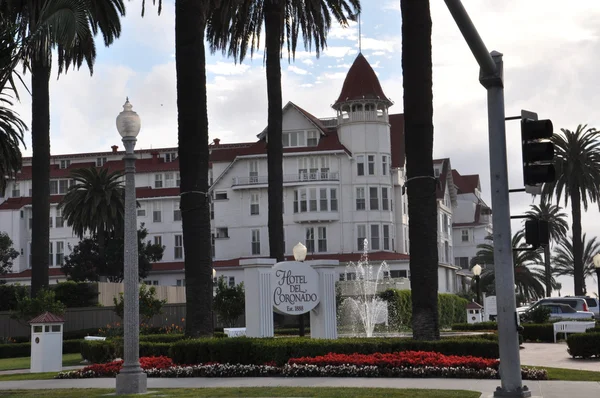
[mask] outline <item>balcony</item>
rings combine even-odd
[[[296,185],[306,183],[339,181],[339,172],[318,172],[314,173],[307,173],[287,174],[283,176],[283,182],[285,186]],[[262,176],[234,177],[232,183],[232,187],[238,189],[246,187],[267,186],[268,182],[268,176],[264,175]]]
[[[339,212],[335,211],[321,211],[323,212],[316,211],[311,212],[303,212],[293,213],[293,221],[296,223],[302,223],[325,222],[332,222],[339,221]]]

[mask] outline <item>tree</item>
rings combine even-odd
[[[566,220],[567,214],[563,213],[561,207],[543,201],[538,205],[531,205],[531,210],[527,211],[526,214],[531,217],[548,222],[550,241],[555,242],[563,238],[566,234],[568,230],[568,224]],[[551,258],[550,251],[550,244],[544,246],[544,259],[545,275],[546,297],[550,297],[552,293],[552,271],[550,262]]]
[[[49,312],[59,316],[65,314],[66,306],[61,302],[57,300],[56,301],[55,292],[50,289],[46,288],[39,291],[35,297],[29,297],[26,291],[22,290],[18,292],[16,308],[11,315],[11,318],[21,322],[27,322],[37,316],[45,312]]]
[[[314,46],[317,58],[326,45],[327,34],[333,17],[344,27],[360,12],[360,0],[339,0],[317,1],[293,0],[232,0],[223,2],[213,13],[212,21],[207,31],[207,38],[213,51],[220,50],[234,57],[235,61],[243,61],[249,48],[251,55],[259,48],[264,21],[268,112],[267,140],[268,184],[268,222],[270,257],[280,261],[284,259],[283,200],[282,92],[281,81],[281,61],[283,44],[287,42],[288,58],[294,58],[300,32],[307,50]],[[222,12],[234,8],[234,12]]]
[[[214,308],[220,321],[229,327],[233,327],[240,316],[244,314],[245,310],[245,294],[243,282],[234,286],[228,286],[224,276],[220,276],[217,283],[216,294],[214,298]]]
[[[8,178],[14,178],[18,170],[20,170],[22,165],[22,158],[19,146],[21,143],[25,146],[23,138],[27,127],[16,112],[8,107],[14,106],[11,97],[0,90],[0,196],[4,196]]]
[[[87,238],[82,239],[73,249],[70,255],[65,257],[65,261],[61,269],[69,279],[77,282],[90,281],[98,281],[102,275],[110,282],[122,282],[124,278],[124,239],[122,235],[118,237],[109,236],[106,242],[105,254],[101,257],[97,237]],[[162,260],[164,246],[154,244],[150,241],[144,242],[149,233],[143,224],[138,231],[138,252],[139,276],[142,280],[148,275],[153,263]]]
[[[545,274],[543,270],[538,267],[543,264],[540,252],[523,250],[524,251],[513,251],[514,277],[518,292],[525,300],[530,300],[544,297],[544,288]],[[480,264],[487,264],[492,266],[484,268],[480,279],[481,289],[489,294],[495,294],[495,276],[494,257],[493,236],[491,235],[485,238],[491,243],[481,244],[477,246],[478,250],[475,257],[471,261],[471,265]],[[522,230],[513,235],[511,247],[516,248],[526,248],[527,245],[524,240],[524,231]],[[552,278],[551,283],[555,283]]]
[[[579,125],[574,132],[566,129],[561,129],[562,134],[554,134],[551,139],[555,147],[556,182],[544,184],[542,198],[548,200],[555,196],[558,203],[564,197],[565,206],[571,201],[573,245],[573,270],[575,295],[583,295],[585,283],[583,256],[583,249],[581,219],[581,204],[586,212],[588,208],[588,201],[599,205],[600,191],[600,133],[594,128],[587,128],[587,125]]]
[[[429,0],[401,0],[402,26],[402,62],[404,97],[403,96],[409,224],[411,285],[413,298],[412,303],[412,325],[414,338],[420,340],[439,340],[438,289],[437,207],[436,196],[437,181],[434,176],[433,165],[433,108],[431,34],[432,25]]]
[[[111,232],[117,236],[123,235],[124,221],[124,189],[121,178],[124,174],[122,170],[109,173],[106,168],[91,168],[73,170],[71,174],[75,183],[71,186],[57,208],[63,209],[63,216],[68,226],[73,228],[74,234],[82,240],[87,233],[97,237],[98,246],[100,258],[104,257],[105,241]]]
[[[139,302],[140,324],[147,324],[150,322],[151,318],[162,313],[162,306],[167,303],[166,299],[161,300],[156,298],[156,288],[152,286],[148,288],[145,284],[141,284],[139,288]],[[119,298],[113,296],[114,309],[115,313],[122,319],[124,314],[124,297],[123,293],[119,293]]]
[[[122,0],[93,1],[89,0],[5,0],[0,5],[0,14],[17,24],[16,41],[25,44],[18,60],[31,72],[32,116],[31,128],[32,132],[32,227],[31,260],[32,266],[31,293],[34,298],[43,287],[48,285],[49,227],[48,221],[50,206],[49,194],[50,162],[50,108],[49,83],[53,53],[58,56],[59,75],[71,67],[79,69],[85,60],[92,74],[96,54],[94,36],[100,31],[107,47],[121,34],[120,16],[125,15],[125,7]]]
[[[11,271],[12,269],[13,260],[19,256],[19,253],[12,247],[13,243],[8,234],[4,232],[0,232],[0,276],[5,274]]]
[[[574,267],[575,262],[574,257],[574,251],[573,236],[569,239],[564,235],[560,241],[559,239],[559,246],[555,249],[555,254],[552,260],[554,264],[553,273],[558,276],[562,276],[566,275],[573,276],[575,272]],[[594,276],[596,272],[593,260],[594,255],[600,252],[600,243],[595,237],[586,242],[586,235],[584,232],[581,241],[584,248],[583,255],[583,261],[584,267],[583,271],[584,277],[583,294],[587,294],[585,278]]]

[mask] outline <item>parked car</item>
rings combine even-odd
[[[539,306],[542,306],[550,309],[550,319],[593,319],[594,313],[587,311],[577,311],[567,304],[557,303],[543,303],[537,304],[533,306],[521,315],[524,315],[528,312]]]
[[[533,309],[536,306],[545,303],[549,303],[566,304],[573,308],[574,310],[579,311],[589,311],[588,304],[584,298],[576,297],[551,297],[547,298],[544,298],[538,301],[529,308]]]
[[[591,297],[587,296],[573,296],[576,298],[581,298],[585,300],[588,306],[589,311],[593,312],[595,317],[599,319],[600,319],[600,301],[596,298]],[[571,296],[566,296],[569,297]]]

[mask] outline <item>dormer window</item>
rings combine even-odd
[[[282,143],[283,147],[299,147],[316,146],[318,143],[318,139],[319,135],[317,130],[310,130],[306,131],[282,132]]]
[[[165,157],[165,162],[174,162],[177,157],[177,153],[174,152],[170,153],[165,153],[164,159]]]
[[[314,131],[308,131],[307,136],[307,146],[309,147],[318,145],[318,132],[313,130]]]
[[[434,174],[437,179],[440,175],[440,170],[436,168],[435,170],[434,168]]]
[[[98,157],[96,160],[96,167],[102,167],[107,162],[107,158],[105,157]]]
[[[61,169],[65,169],[69,167],[71,163],[71,161],[67,159],[68,160],[60,160],[60,163],[59,168]]]

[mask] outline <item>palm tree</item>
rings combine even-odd
[[[438,275],[437,220],[436,185],[433,168],[433,109],[432,76],[431,33],[432,25],[429,0],[402,0],[401,4],[402,24],[402,62],[404,97],[404,120],[408,198],[410,251],[411,258],[410,265],[412,292],[412,324],[414,339],[429,340],[440,339],[437,301]]]
[[[544,297],[544,288],[545,274],[543,270],[537,267],[543,264],[540,251],[522,250],[520,251],[513,251],[513,259],[515,283],[517,287],[519,294],[527,300],[537,299]],[[491,242],[477,245],[478,250],[475,257],[470,261],[473,267],[476,263],[493,265],[491,267],[487,267],[483,270],[480,281],[482,290],[486,291],[490,294],[494,294],[495,290],[495,276],[494,257],[493,236],[491,235],[485,238]],[[523,229],[514,235],[512,239],[512,248],[526,248],[527,246],[524,240],[525,235]],[[551,283],[555,283],[552,278]]]
[[[542,198],[549,199],[554,195],[559,203],[564,194],[565,207],[571,200],[573,246],[573,270],[575,295],[583,295],[585,286],[581,218],[581,204],[586,212],[588,208],[588,201],[599,205],[600,191],[600,133],[594,128],[587,129],[587,125],[579,125],[575,132],[565,129],[561,129],[562,134],[554,134],[551,140],[555,147],[555,163],[557,180],[551,183],[544,184]]]
[[[230,0],[223,1],[207,31],[207,37],[213,52],[219,50],[234,57],[235,61],[243,61],[250,45],[251,56],[259,48],[261,31],[264,23],[268,106],[267,145],[268,179],[268,223],[270,256],[280,261],[284,260],[283,221],[283,169],[282,116],[281,60],[283,44],[287,42],[288,58],[294,58],[299,34],[303,36],[304,46],[309,51],[313,44],[317,57],[326,46],[327,34],[331,26],[332,16],[343,26],[347,26],[349,20],[353,20],[360,10],[360,0],[337,0],[317,1],[295,0]],[[228,13],[223,10],[232,10],[236,11]]]
[[[554,290],[558,291],[558,296],[560,297],[561,295],[560,290],[561,292],[562,286],[562,284],[558,282],[555,282],[553,286]]]
[[[22,163],[21,152],[19,146],[21,144],[25,145],[23,140],[24,132],[27,128],[23,121],[19,118],[18,114],[9,108],[12,104],[10,96],[0,91],[0,196],[4,195],[8,179],[13,178],[21,167]]]
[[[71,175],[75,182],[68,190],[58,207],[63,210],[63,216],[68,226],[72,228],[75,235],[82,239],[87,233],[97,236],[100,256],[103,256],[107,235],[113,233],[117,236],[121,236],[124,226],[124,189],[121,179],[124,175],[123,171],[116,171],[109,173],[106,168],[99,168],[91,167],[89,168],[72,170]]]
[[[568,224],[566,220],[567,214],[562,212],[562,209],[558,206],[543,201],[538,205],[532,205],[530,210],[526,212],[526,215],[530,217],[548,222],[549,236],[551,242],[555,242],[563,238],[566,234],[568,230]],[[545,278],[546,293],[546,297],[550,297],[552,293],[552,286],[551,282],[552,276],[552,272],[550,262],[550,245],[544,245],[544,252]]]
[[[573,277],[574,273],[574,249],[573,238],[569,239],[565,236],[559,241],[559,246],[556,248],[553,260],[554,265],[553,269],[553,273],[558,276],[568,275]],[[583,255],[583,261],[584,267],[583,271],[584,279],[583,292],[585,296],[587,291],[585,283],[585,278],[594,276],[596,272],[593,261],[593,256],[599,252],[600,252],[600,241],[597,241],[595,237],[586,242],[586,235],[584,232],[581,241],[584,248]]]
[[[51,71],[52,55],[55,50],[58,58],[58,75],[72,66],[79,69],[85,60],[91,73],[96,55],[94,37],[98,32],[102,33],[104,44],[108,47],[121,33],[120,17],[126,13],[123,0],[94,1],[90,0],[3,0],[0,10],[3,16],[11,15],[10,21],[18,21],[17,41],[26,44],[20,54],[20,60],[31,72],[32,116],[32,149],[33,153],[32,166],[32,251],[31,260],[32,266],[31,295],[35,296],[40,289],[48,285],[48,276],[49,226],[48,222],[50,206],[49,198],[50,158],[50,107],[49,82]]]

